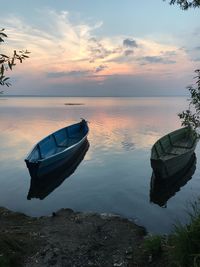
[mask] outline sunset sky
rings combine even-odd
[[[30,58],[22,64],[18,64],[11,73],[7,71],[7,75],[11,77],[12,87],[4,89],[6,94],[19,95],[55,95],[78,96],[144,96],[167,95],[183,95],[187,93],[185,87],[193,82],[194,70],[200,67],[200,9],[185,11],[180,10],[177,6],[170,6],[167,1],[157,0],[142,0],[138,1],[132,0],[121,1],[113,0],[98,0],[94,1],[88,0],[31,0],[27,1],[23,0],[0,0],[1,8],[0,27],[5,28],[8,37],[1,46],[1,53],[11,54],[14,49],[20,50],[25,49],[31,51]]]

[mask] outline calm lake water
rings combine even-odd
[[[29,215],[36,216],[48,215],[61,208],[71,208],[77,211],[87,211],[119,214],[136,222],[146,227],[148,231],[156,233],[166,233],[170,231],[177,220],[184,223],[188,220],[187,212],[191,202],[199,198],[200,186],[200,170],[198,157],[200,150],[198,145],[196,151],[197,159],[196,170],[192,177],[184,186],[176,188],[173,196],[167,202],[164,208],[150,201],[150,188],[152,172],[150,164],[150,151],[152,146],[157,139],[167,133],[180,127],[180,122],[176,114],[187,107],[186,99],[177,97],[171,98],[77,98],[58,97],[54,98],[0,97],[0,104],[0,152],[0,205],[15,211],[19,211]],[[90,132],[88,138],[90,146],[83,160],[79,165],[75,172],[58,187],[42,200],[36,199],[26,200],[30,185],[30,176],[25,164],[24,159],[35,143],[52,132],[67,125],[80,121],[81,116],[89,121]],[[83,105],[65,105],[66,103],[81,104]]]

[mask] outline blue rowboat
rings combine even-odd
[[[31,169],[32,173],[35,172],[37,177],[44,175],[52,171],[59,166],[63,164],[63,161],[67,162],[76,152],[81,146],[87,138],[89,130],[88,125],[86,120],[82,119],[79,123],[74,124],[61,129],[49,135],[37,143],[25,159],[26,164],[29,169]]]
[[[41,176],[38,180],[37,174],[33,172],[33,174],[29,168],[29,172],[31,177],[30,188],[27,197],[28,201],[29,200],[33,198],[38,198],[42,200],[46,197],[58,187],[68,178],[74,173],[83,160],[89,148],[89,143],[87,139],[86,139],[82,145],[80,147],[67,162],[64,161],[60,166],[56,168],[51,172]]]

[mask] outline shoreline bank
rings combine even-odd
[[[21,213],[11,211],[1,207],[0,210],[0,241],[0,266],[24,266],[28,267],[63,266],[78,266],[82,267],[87,266],[123,266],[133,266],[134,258],[134,254],[138,247],[142,244],[143,240],[147,233],[144,227],[138,226],[134,223],[117,215],[75,212],[70,209],[62,209],[52,214],[52,216],[36,217],[30,217]]]

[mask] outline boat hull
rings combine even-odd
[[[153,169],[154,173],[158,180],[159,179],[166,179],[173,176],[178,173],[187,166],[187,165],[191,158],[194,152],[194,149],[193,149],[184,154],[179,155],[168,160],[164,161],[161,159],[156,160],[152,159],[151,160],[151,165]]]
[[[49,173],[42,175],[38,178],[37,173],[33,171],[35,170],[30,168],[29,171],[31,177],[30,188],[28,193],[27,198],[28,199],[36,198],[43,199],[46,197],[58,187],[68,178],[73,174],[81,163],[85,156],[89,148],[89,144],[88,140],[85,140],[85,141],[77,151],[73,155],[67,162],[63,161],[61,165]]]
[[[68,163],[71,159],[77,152],[86,141],[87,139],[87,137],[83,138],[80,143],[68,150],[61,153],[57,154],[54,156],[43,161],[39,161],[35,163],[30,162],[26,161],[26,166],[27,164],[28,169],[31,169],[34,176],[38,178],[42,177],[42,176],[47,174],[53,171],[65,163]]]
[[[31,171],[32,175],[30,175],[38,178],[47,174],[58,168],[58,167],[71,160],[72,157],[76,154],[86,141],[89,130],[87,124],[87,122],[83,120],[83,121],[77,124],[73,124],[75,129],[77,128],[77,133],[75,132],[72,133],[76,135],[76,143],[74,140],[74,142],[71,146],[59,145],[57,147],[57,144],[55,140],[55,134],[67,130],[67,128],[73,128],[73,125],[62,129],[50,135],[42,140],[37,144],[36,145],[28,156],[25,160],[27,166]],[[40,151],[42,147],[43,146],[39,144],[44,144],[45,141],[45,148],[55,148],[61,149],[58,153],[52,154],[43,158],[41,156],[42,156],[42,151]],[[39,156],[41,157],[36,160],[35,160],[34,156],[37,151],[38,158]],[[83,129],[81,128],[85,128],[83,132],[79,132],[78,130]],[[50,140],[49,142],[51,142],[49,146],[48,144],[48,140]],[[77,140],[77,135],[78,137],[80,133],[80,136]],[[54,147],[53,145],[52,145],[54,141],[55,141]],[[63,141],[67,141],[67,139],[66,140]]]

